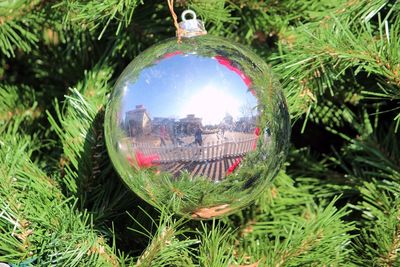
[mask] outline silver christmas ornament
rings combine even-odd
[[[230,214],[248,205],[259,196],[277,174],[285,158],[289,140],[290,128],[288,111],[280,85],[265,62],[250,50],[223,38],[205,35],[203,24],[193,15],[194,19],[186,19],[184,14],[181,24],[182,39],[180,44],[175,38],[155,45],[137,56],[121,74],[110,97],[105,118],[105,136],[109,155],[118,173],[129,188],[146,201],[158,207],[168,207],[176,213],[190,218],[207,219]]]

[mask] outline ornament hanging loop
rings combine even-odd
[[[178,33],[183,37],[188,38],[207,34],[207,32],[205,29],[203,21],[197,19],[196,13],[192,10],[187,9],[183,12],[181,16],[182,20],[179,24],[179,29]],[[189,16],[193,17],[189,20],[188,18]],[[179,35],[178,38],[179,40]]]
[[[174,25],[176,29],[177,42],[181,44],[181,38],[183,37],[188,38],[196,36],[208,34],[207,33],[206,29],[205,31],[204,23],[200,20],[198,20],[196,14],[193,10],[189,10],[189,9],[184,11],[181,16],[182,21],[179,24],[178,21],[177,16],[174,10],[174,0],[167,0],[168,5],[173,19]],[[188,15],[189,16],[193,17],[190,19],[188,19]]]
[[[183,12],[182,11],[181,17],[182,21],[187,21],[188,19],[187,20],[187,15],[190,15],[194,21],[195,20],[197,19],[196,13],[192,10],[188,9],[186,10]]]

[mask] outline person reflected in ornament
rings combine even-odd
[[[224,141],[225,139],[225,126],[223,123],[220,127],[220,129],[218,131],[217,135],[217,139],[220,141]]]
[[[202,134],[203,132],[199,126],[197,126],[195,132],[194,136],[195,138],[195,143],[199,145],[200,146],[202,146],[203,141]]]
[[[160,146],[165,146],[166,144],[167,134],[168,136],[166,127],[165,125],[161,125],[160,128]]]
[[[173,125],[171,129],[170,137],[173,145],[176,146],[178,143],[177,130],[175,125]]]

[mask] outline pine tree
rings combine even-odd
[[[207,221],[190,221],[171,214],[169,210],[148,205],[127,189],[114,170],[105,147],[103,127],[105,104],[116,78],[131,60],[146,48],[175,34],[173,23],[166,1],[112,0],[81,0],[35,1],[16,0],[0,2],[0,261],[14,266],[359,266],[400,266],[400,138],[400,1],[382,0],[368,1],[346,0],[264,1],[246,0],[180,0],[175,3],[176,13],[190,7],[205,21],[209,34],[223,36],[249,46],[270,64],[283,86],[292,119],[292,143],[287,162],[273,183],[257,201],[249,207],[229,217]]]

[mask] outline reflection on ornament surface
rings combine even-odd
[[[173,39],[154,46],[141,54],[124,70],[116,84],[107,109],[105,124],[107,145],[111,159],[116,169],[130,189],[147,201],[156,206],[170,206],[176,213],[193,218],[210,218],[232,213],[247,205],[257,197],[278,172],[285,157],[290,132],[287,108],[279,84],[273,77],[267,65],[253,53],[242,47],[217,37],[207,36],[201,36],[193,38],[185,38],[180,45]]]

